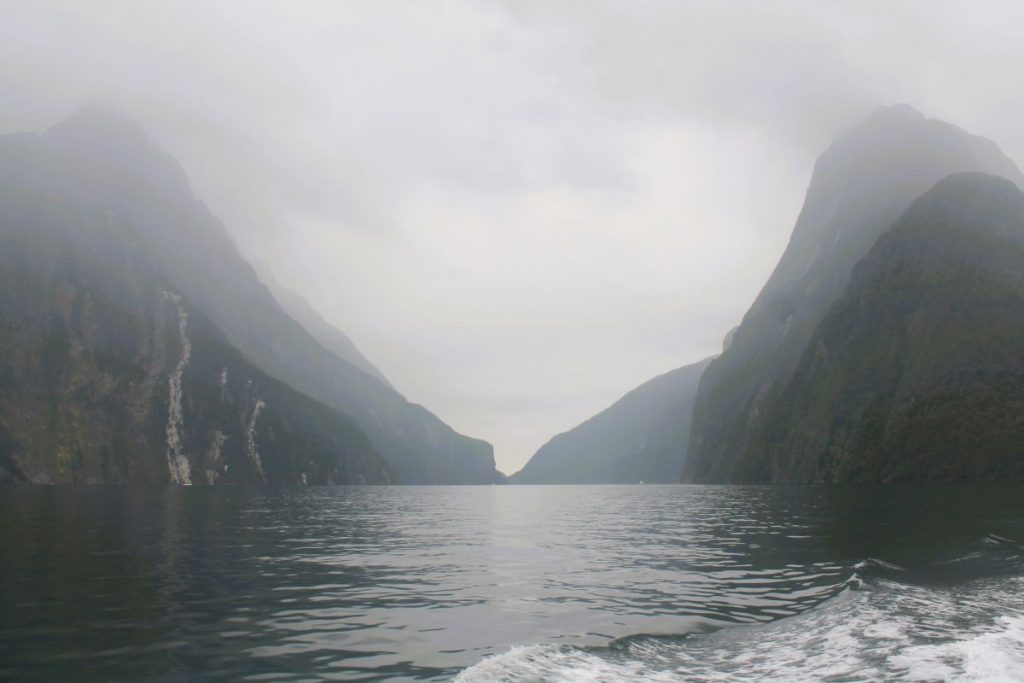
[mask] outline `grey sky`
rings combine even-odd
[[[1014,2],[600,2],[280,2],[0,1],[0,131],[41,129],[89,101],[110,101],[137,118],[165,148],[182,161],[199,195],[223,218],[245,254],[272,265],[279,280],[299,292],[349,335],[409,399],[424,404],[460,431],[494,442],[500,470],[515,472],[545,440],[585,419],[649,377],[716,352],[726,331],[738,322],[785,247],[816,157],[836,132],[876,105],[903,102],[995,140],[1016,161],[1024,158],[1024,90],[1016,86],[1024,67],[1024,12]]]

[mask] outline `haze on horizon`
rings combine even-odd
[[[513,473],[550,437],[587,419],[648,378],[718,352],[724,334],[738,323],[776,263],[789,237],[816,157],[837,133],[876,106],[901,102],[995,140],[1011,158],[1024,162],[1023,92],[1008,86],[1024,68],[1024,49],[1017,36],[1024,12],[1016,3],[840,2],[613,2],[139,2],[0,2],[5,21],[0,26],[0,132],[44,129],[89,102],[108,102],[134,118],[185,167],[197,194],[222,218],[244,253],[306,299],[348,335],[401,392],[462,432],[493,442],[499,469]]]

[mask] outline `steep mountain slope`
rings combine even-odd
[[[794,369],[811,336],[827,310],[846,287],[852,267],[911,203],[946,175],[966,171],[986,172],[1022,182],[1020,171],[991,141],[973,136],[949,124],[927,119],[906,105],[881,109],[836,141],[817,161],[804,205],[785,254],[739,327],[730,349],[706,369],[698,391],[683,481],[722,482],[733,479],[735,464],[765,420],[765,406],[774,401]]]
[[[280,284],[273,275],[269,267],[256,267],[259,278],[269,289],[283,310],[309,333],[319,344],[339,357],[373,377],[389,388],[394,388],[383,375],[362,353],[351,339],[342,331],[330,323],[299,294]]]
[[[679,480],[684,462],[693,404],[701,374],[710,362],[710,358],[669,372],[646,382],[597,415],[567,432],[557,435],[541,448],[520,471],[510,478],[510,483],[535,484],[656,483],[673,483]]]
[[[0,412],[0,480],[45,483],[219,484],[300,483],[388,483],[390,472],[365,435],[349,419],[263,373],[227,343],[222,334],[167,282],[144,237],[48,173],[48,166],[29,163],[38,142],[33,136],[0,137]]]
[[[740,459],[736,477],[748,481],[903,481],[1024,479],[1024,194],[1007,180],[979,174],[951,175],[915,202],[855,268],[850,286],[821,323],[785,389],[765,409],[765,422]]]
[[[116,225],[130,225],[150,246],[170,286],[223,332],[227,341],[265,372],[354,419],[387,462],[396,480],[402,483],[492,483],[505,479],[495,468],[491,445],[458,434],[423,407],[411,403],[375,378],[326,349],[285,312],[234,247],[225,229],[200,201],[196,200],[178,163],[155,147],[136,125],[102,109],[88,108],[39,136],[29,136],[17,160],[0,159],[0,163],[30,164],[80,201],[83,209],[112,214]]]

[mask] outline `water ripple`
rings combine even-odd
[[[933,671],[962,648],[1013,648],[1016,591],[992,598],[977,585],[1002,586],[1024,574],[1018,538],[1024,538],[1024,499],[1019,488],[887,488],[634,486],[630,487],[380,487],[301,489],[235,489],[7,488],[0,494],[0,678],[274,680],[447,680],[459,674],[477,681],[485,670],[509,680],[558,680],[563,673],[673,680],[766,671],[797,675],[797,647],[818,664],[817,673],[861,671],[886,676]],[[859,610],[876,620],[870,624],[854,619]]]

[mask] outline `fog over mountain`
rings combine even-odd
[[[1016,3],[883,2],[586,2],[305,3],[19,2],[0,0],[0,133],[44,130],[90,102],[107,103],[141,124],[162,149],[181,162],[196,193],[223,222],[242,254],[273,272],[273,289],[296,294],[287,310],[306,302],[324,319],[315,337],[342,330],[338,349],[351,349],[412,402],[422,404],[457,431],[493,443],[499,469],[514,473],[546,441],[593,416],[645,381],[719,352],[722,337],[742,319],[785,250],[819,151],[876,106],[908,102],[923,113],[992,139],[1011,160],[1024,160],[1023,94],[1006,80],[1024,68],[1019,31],[1024,12]]]
[[[983,171],[1024,186],[1024,178],[1014,163],[992,142],[945,122],[929,119],[907,105],[880,108],[836,139],[817,161],[804,205],[784,255],[735,333],[732,345],[704,372],[696,399],[683,478],[689,482],[729,481],[735,477],[737,464],[747,451],[758,449],[752,437],[775,418],[767,407],[781,399],[780,392],[801,359],[823,317],[847,287],[852,269],[912,202],[949,174]]]

